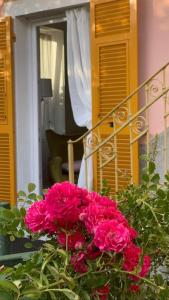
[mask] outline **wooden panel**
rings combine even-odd
[[[0,201],[6,201],[13,205],[16,203],[16,176],[15,153],[15,125],[14,118],[15,112],[14,108],[13,85],[13,40],[12,19],[9,17],[5,18],[1,18],[0,21]]]
[[[91,28],[92,72],[92,84],[93,106],[93,126],[99,121],[133,91],[137,88],[137,4],[137,0],[91,0]],[[110,162],[103,170],[103,178],[108,180],[111,186],[112,193],[115,193],[115,182],[118,183],[119,189],[125,188],[132,176],[134,182],[138,183],[138,147],[137,142],[133,148],[131,157],[130,149],[129,130],[127,129],[120,133],[117,138],[118,158],[118,175],[115,179],[115,165],[114,161]],[[95,189],[99,190],[100,182],[99,160],[95,156],[94,161],[94,185]],[[100,128],[100,134],[102,138],[111,135],[113,128],[110,127],[111,116]],[[135,97],[131,102],[131,113],[137,112],[137,98]],[[126,179],[123,173],[124,171],[127,174]],[[130,169],[132,164],[134,169]],[[131,164],[131,158],[134,163]]]
[[[1,21],[0,24],[0,50],[5,50],[7,45],[6,42],[7,31],[6,24],[5,20],[3,21]]]
[[[7,134],[0,134],[0,201],[5,201],[3,200],[9,201],[10,197],[10,191],[9,187],[10,183],[10,146],[9,135]]]
[[[96,4],[95,9],[95,22],[96,26],[95,33],[96,37],[101,37],[112,34],[118,34],[125,33],[130,31],[130,7],[129,0],[120,0],[116,1],[110,1],[106,3]]]
[[[130,164],[130,138],[128,134],[121,134],[117,136],[117,160],[118,174],[117,178],[119,189],[119,190],[123,190],[130,182],[131,175]],[[111,194],[115,194],[116,186],[115,165],[115,160],[113,160],[110,162],[103,168],[102,173],[103,180],[106,180],[111,191]],[[99,154],[98,156],[98,160],[97,165],[98,169],[97,170],[98,190],[100,190],[102,185],[99,167]],[[102,139],[106,138],[106,135],[102,135]],[[109,141],[113,143],[115,143],[113,139]]]
[[[2,56],[2,58],[0,58],[0,124],[7,124],[8,120],[7,116],[8,116],[7,106],[6,91],[6,80],[5,76],[6,71],[5,56]]]
[[[127,43],[120,43],[118,44],[113,44],[99,47],[98,61],[99,69],[99,80],[100,112],[100,117],[102,117],[110,111],[121,101],[127,96],[128,90],[128,62],[127,57],[128,59]]]

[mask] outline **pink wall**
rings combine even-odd
[[[139,83],[143,82],[143,81],[149,77],[161,67],[169,61],[169,0],[138,0],[138,7],[139,41]],[[163,131],[162,104],[158,103],[150,110],[150,131],[153,135],[162,131]]]

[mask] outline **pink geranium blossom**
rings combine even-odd
[[[98,296],[100,300],[107,300],[108,298],[108,296],[110,292],[110,286],[108,285],[106,285],[102,287],[97,289],[94,294],[94,297],[96,300],[95,295],[97,298]]]
[[[138,293],[140,291],[140,287],[137,285],[132,284],[131,286],[130,284],[130,291],[133,293]]]
[[[95,234],[96,230],[98,226],[101,222],[105,222],[107,220],[116,220],[120,223],[122,223],[128,226],[128,223],[126,219],[121,213],[120,211],[116,209],[116,205],[115,207],[114,205],[109,207],[103,206],[99,204],[94,203],[90,203],[87,208],[86,207],[80,215],[79,218],[84,223],[89,234]]]
[[[141,248],[138,247],[132,243],[124,250],[124,260],[123,269],[130,272],[135,270],[137,267],[139,270],[139,264],[141,261],[141,254],[142,252]],[[151,260],[149,256],[147,255],[146,254],[143,258],[143,263],[141,269],[141,271],[137,273],[140,277],[144,277],[147,276],[150,270],[151,266]],[[135,281],[139,280],[139,277],[131,275],[130,277]]]
[[[143,263],[141,271],[139,274],[141,277],[146,277],[148,274],[150,270],[151,266],[151,258],[147,255],[145,255],[143,259]]]
[[[84,207],[88,204],[88,194],[86,190],[83,190],[79,188],[75,185],[68,183],[70,182],[65,182],[63,183],[58,183],[54,185],[51,189],[49,189],[47,194],[46,195],[47,209],[50,215],[51,220],[55,222],[60,226],[64,228],[72,228],[79,220],[79,215]]]
[[[90,243],[87,247],[86,256],[86,258],[90,260],[94,260],[95,259],[101,255],[101,251],[97,248],[96,247],[93,243],[94,242]]]
[[[73,268],[74,272],[83,273],[94,270],[94,275],[100,267],[105,267],[111,270],[113,264],[119,264],[121,268],[129,273],[129,281],[134,280],[137,284],[139,279],[148,275],[151,267],[151,258],[147,255],[143,256],[142,249],[134,244],[134,240],[138,235],[135,229],[131,227],[125,217],[118,208],[117,204],[114,200],[110,200],[108,197],[102,196],[94,192],[88,192],[88,191],[68,182],[54,184],[48,191],[44,200],[36,202],[28,209],[25,219],[25,223],[31,232],[36,233],[44,233],[52,236],[62,248],[67,248],[69,252],[67,257],[70,257],[69,266],[66,266],[68,271],[72,271],[70,264]],[[93,286],[90,291],[92,299],[108,300],[111,287],[107,284],[102,287],[97,289]],[[140,288],[136,283],[129,286],[129,291],[134,293],[139,292]],[[104,253],[109,251],[114,252],[110,257]]]
[[[124,262],[123,266],[124,270],[131,272],[132,271],[138,266],[140,258],[141,252],[141,248],[137,247],[135,244],[131,243],[131,245],[130,243],[126,249],[124,249]]]
[[[52,222],[51,223],[50,217],[47,211],[47,204],[45,200],[34,202],[28,210],[25,219],[25,223],[29,229],[30,230],[34,233],[39,233],[46,232],[51,233],[51,234],[56,232],[57,230],[57,229],[56,225]]]
[[[111,207],[115,209],[117,208],[117,204],[116,201],[112,200],[105,196],[101,196],[101,195],[95,192],[91,192],[89,193],[90,203],[92,202],[105,207]]]
[[[75,272],[80,273],[86,273],[88,271],[88,267],[86,263],[86,257],[84,253],[82,252],[78,252],[80,253],[73,254],[73,256],[71,258],[71,263],[73,267]]]
[[[70,233],[67,238],[68,249],[71,250],[77,249],[81,249],[85,243],[85,238],[81,232],[82,231],[75,231],[77,232]],[[57,240],[59,244],[65,247],[66,247],[66,233],[62,232],[60,232],[57,237]]]
[[[102,251],[114,251],[118,253],[120,252],[127,247],[131,240],[130,237],[130,233],[128,229],[122,224],[115,220],[110,220],[112,221],[106,221],[100,224],[97,228],[94,238],[94,244]]]

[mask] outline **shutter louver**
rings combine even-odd
[[[129,0],[119,0],[117,1],[110,1],[106,3],[98,4],[96,4],[95,11],[96,36],[97,37],[103,37],[106,35],[114,34],[125,33],[130,31],[130,7]]]
[[[115,107],[133,91],[137,86],[137,0],[91,0],[91,27],[92,71],[93,110],[93,125],[97,123],[101,119]],[[102,172],[102,178],[107,180],[113,195],[118,181],[118,190],[122,190],[130,183],[131,175],[131,156],[130,137],[128,129],[125,129],[116,136],[117,148],[117,161],[113,160],[103,167]],[[94,159],[94,167],[96,171],[94,172],[95,180],[94,178],[95,189],[99,191],[101,185],[99,161],[100,153]],[[113,129],[109,125],[112,120],[111,116],[100,128],[100,137],[102,141],[110,135]],[[132,154],[136,168],[134,181],[137,182],[138,176],[138,146],[136,145]],[[135,98],[131,106],[131,113],[136,112],[137,106],[137,99]],[[113,139],[110,143],[115,143]],[[115,165],[118,168],[115,170]]]
[[[128,90],[128,82],[127,74],[128,76],[127,53],[127,43],[122,43],[117,45],[104,46],[99,48],[99,70],[100,102],[100,117],[102,117],[110,111],[121,101],[127,96]]]
[[[12,52],[13,44],[13,40],[12,19],[9,17],[5,18],[1,18],[0,21],[0,201],[4,201],[8,202],[13,206],[16,202],[16,185],[15,146],[15,135],[14,113],[15,113],[14,108],[13,85],[13,50]]]
[[[7,134],[0,134],[0,201],[9,201],[10,197],[10,191],[9,187],[10,179],[10,148],[9,135]]]
[[[0,59],[0,123],[3,124],[7,124],[7,107],[6,90],[6,83],[5,72],[6,68],[5,63],[5,57],[1,58]]]

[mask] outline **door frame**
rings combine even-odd
[[[16,153],[17,159],[17,189],[22,190],[26,190],[28,183],[32,182],[35,183],[37,193],[41,192],[42,186],[41,156],[40,123],[39,112],[40,114],[40,107],[38,81],[38,39],[37,28],[40,26],[45,25],[53,19],[54,23],[59,23],[66,20],[65,16],[55,15],[54,19],[52,14],[46,17],[40,19],[28,20],[25,18],[18,17],[14,19],[16,37],[15,52],[15,78],[16,112],[16,139],[17,149]]]
[[[37,176],[38,184],[38,190],[41,191],[42,187],[42,150],[41,146],[42,142],[41,137],[41,129],[40,110],[41,112],[40,105],[39,84],[39,58],[38,31],[39,27],[44,25],[51,24],[51,19],[53,20],[53,24],[64,22],[66,21],[66,16],[62,16],[62,17],[58,16],[58,17],[59,18],[55,17],[54,21],[52,17],[44,18],[44,19],[32,22],[31,26],[32,36],[32,74],[33,100],[33,105],[37,106],[36,107],[34,112],[34,124],[36,124],[36,127],[34,131],[34,142],[36,146],[37,151],[36,155],[35,153],[37,163],[36,170],[34,170],[35,173],[38,172],[38,178]]]

